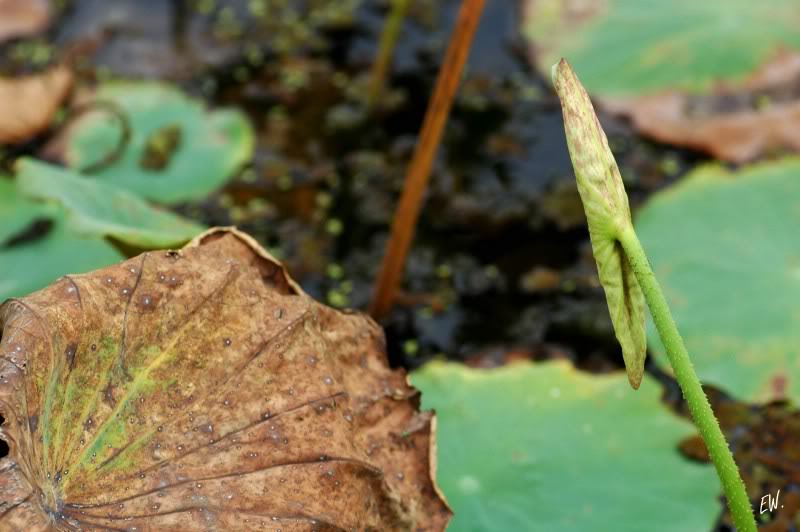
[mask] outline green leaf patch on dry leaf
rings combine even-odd
[[[418,392],[407,383],[404,372],[387,368],[382,331],[368,316],[326,308],[303,293],[276,261],[247,236],[232,229],[212,229],[179,251],[151,252],[95,272],[63,278],[50,287],[0,306],[0,411],[6,420],[1,433],[10,446],[10,455],[0,461],[0,530],[284,530],[443,530],[451,514],[434,486],[433,414],[418,411]]]

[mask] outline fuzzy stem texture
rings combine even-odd
[[[633,227],[629,227],[618,236],[628,260],[642,290],[676,378],[688,405],[693,419],[707,447],[722,484],[725,495],[738,532],[756,532],[757,527],[750,502],[736,464],[715,416],[700,383],[661,289]]]

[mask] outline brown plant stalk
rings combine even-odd
[[[391,234],[376,285],[369,313],[376,319],[380,319],[388,313],[395,298],[421,207],[422,199],[428,183],[435,154],[458,87],[471,44],[486,0],[463,0],[456,23],[425,117],[420,135],[405,180],[403,191],[393,219]]]

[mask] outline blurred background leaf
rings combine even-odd
[[[182,201],[203,198],[226,183],[252,156],[254,145],[254,132],[246,116],[238,110],[228,109],[206,111],[202,102],[189,98],[176,88],[164,83],[114,82],[100,87],[92,100],[113,102],[130,123],[130,137],[120,157],[96,172],[97,179],[125,189],[156,202],[170,204]],[[114,149],[122,134],[119,122],[105,114],[89,113],[71,128],[66,147],[66,159],[70,167],[81,169],[98,162]]]
[[[800,72],[800,34],[795,30],[800,22],[800,12],[796,0],[772,0],[756,3],[745,0],[697,2],[690,0],[671,2],[631,0],[525,0],[525,33],[529,41],[532,60],[544,74],[563,56],[568,58],[588,90],[607,110],[629,119],[644,134],[656,140],[705,151],[718,158],[736,162],[750,161],[778,150],[800,150],[800,97],[795,82]]]
[[[71,230],[68,226],[66,211],[58,205],[34,202],[21,195],[10,180],[0,179],[0,273],[0,300],[25,295],[47,285],[62,275],[92,270],[121,260],[125,256],[104,240],[92,235],[81,235]]]
[[[715,0],[700,2],[689,0],[662,2],[655,0],[525,0],[525,33],[532,41],[536,64],[545,73],[562,57],[567,57],[589,92],[602,96],[634,96],[669,89],[681,89],[694,92],[710,90],[719,81],[739,81],[773,56],[778,49],[785,47],[800,51],[800,34],[796,30],[800,20],[800,13],[796,0],[767,0],[760,2],[745,0]]]
[[[70,171],[32,159],[24,158],[17,163],[17,185],[21,193],[32,198],[53,200],[61,203],[68,213],[67,219],[71,229],[77,233],[101,237],[109,236],[136,247],[147,249],[156,249],[180,246],[204,230],[203,226],[191,222],[171,212],[153,207],[135,194],[97,180],[82,178]]]
[[[791,158],[730,171],[715,165],[699,168],[678,184],[654,196],[635,218],[636,229],[664,291],[701,381],[718,386],[744,400],[762,402],[783,398],[800,399],[800,239],[797,232],[800,225],[800,159]],[[647,337],[661,367],[670,367],[652,322]]]

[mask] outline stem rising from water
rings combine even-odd
[[[628,227],[618,238],[641,288],[672,367],[676,379],[682,391],[694,421],[707,447],[720,479],[738,532],[756,532],[756,525],[751,505],[734,459],[697,376],[664,296],[640,242],[632,227]]]

